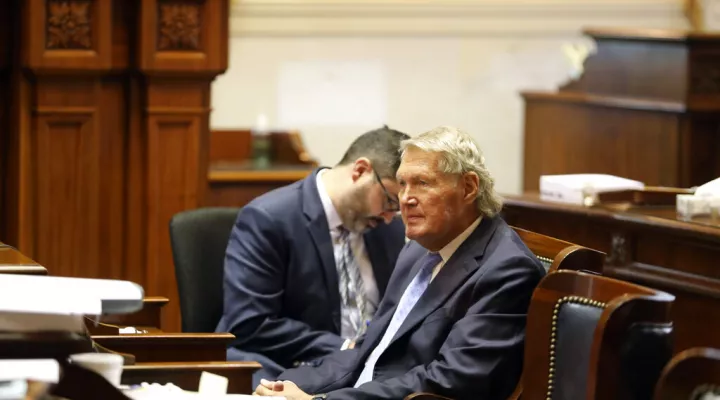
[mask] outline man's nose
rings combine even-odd
[[[409,206],[413,206],[417,205],[417,200],[415,197],[411,196],[408,195],[407,192],[401,192],[399,198],[400,205],[405,207]]]

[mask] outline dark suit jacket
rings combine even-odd
[[[418,272],[418,260],[428,251],[415,242],[410,242],[400,255],[385,296],[361,344],[353,350],[340,351],[324,358],[317,367],[303,367],[286,371],[277,379],[293,381],[309,394],[328,393],[328,399],[401,399],[414,392],[424,391],[459,399],[504,400],[512,393],[521,375],[526,318],[532,292],[545,273],[540,263],[508,225],[500,217],[485,218],[448,261],[433,280],[401,326],[389,346],[376,363],[373,380],[356,389],[353,387],[369,355],[380,341],[407,286]]]
[[[217,331],[233,333],[237,337],[231,345],[245,352],[258,353],[287,368],[297,361],[311,361],[342,347],[343,339],[339,336],[341,327],[340,298],[333,246],[325,213],[317,189],[316,170],[305,179],[262,195],[243,207],[232,230],[226,254],[224,278],[224,312]],[[398,255],[405,243],[404,227],[401,221],[395,219],[390,225],[382,224],[363,236],[380,295],[383,295]]]

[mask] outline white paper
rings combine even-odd
[[[59,363],[53,359],[29,359],[27,360],[0,360],[0,381],[25,380],[30,380],[49,383],[56,383],[59,381],[60,371]]]
[[[203,371],[200,378],[198,392],[203,395],[210,396],[222,396],[227,394],[228,380],[226,377],[218,375]]]
[[[539,187],[541,200],[552,201],[574,204],[583,205],[586,197],[594,195],[598,193],[621,190],[644,189],[645,185],[641,182],[615,176],[603,174],[569,174],[567,175],[544,175],[540,177]]]
[[[285,127],[318,126],[372,126],[385,124],[387,120],[387,87],[385,66],[379,61],[322,61],[307,61],[287,62],[280,67],[278,81],[278,108],[277,112],[279,125]]]
[[[129,281],[41,276],[0,274],[0,311],[22,313],[39,313],[65,315],[98,315],[102,313],[102,301],[108,300],[135,301],[141,302],[144,294],[140,286]]]
[[[720,177],[711,181],[700,186],[695,190],[694,195],[699,196],[720,196]]]

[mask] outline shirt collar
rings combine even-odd
[[[338,229],[342,226],[342,221],[328,194],[322,179],[321,178],[323,174],[328,171],[325,168],[318,171],[316,178],[316,183],[319,195],[328,223],[328,225],[331,231]]]
[[[483,217],[479,217],[464,231],[456,237],[449,243],[440,250],[439,249],[439,253],[443,260],[443,262],[447,262],[454,253],[460,246],[470,235],[477,227]]]

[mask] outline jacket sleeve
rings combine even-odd
[[[515,259],[515,265],[494,269],[480,279],[473,293],[474,300],[464,316],[454,324],[435,359],[427,365],[413,368],[403,375],[382,381],[370,381],[357,388],[347,388],[328,392],[327,400],[401,399],[415,392],[429,392],[457,399],[506,399],[511,393],[521,375],[526,316],[532,294],[543,274],[529,258]],[[324,388],[318,388],[318,393],[322,393]]]
[[[353,378],[353,369],[356,364],[356,358],[359,352],[359,345],[352,349],[341,351],[338,350],[323,358],[319,365],[313,366],[304,366],[296,368],[288,369],[279,376],[276,380],[287,380],[296,383],[301,389],[307,393],[320,393],[321,388],[326,392],[329,387],[338,388],[353,384],[349,381]]]
[[[287,240],[266,211],[250,205],[242,209],[232,230],[226,254],[224,270],[224,316],[228,331],[236,336],[233,344],[241,350],[265,355],[284,367],[291,367],[295,361],[309,361],[327,354],[341,347],[343,342],[342,338],[330,332],[313,330],[306,323],[282,317],[282,312],[288,253],[288,245]]]

